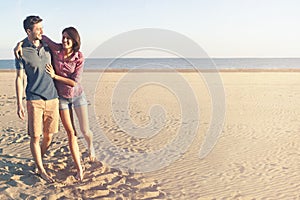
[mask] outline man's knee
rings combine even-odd
[[[30,135],[30,138],[31,142],[35,143],[39,143],[40,139],[40,136],[38,135]]]
[[[43,140],[51,141],[53,137],[53,133],[44,133],[43,136]]]

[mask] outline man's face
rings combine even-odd
[[[33,27],[32,32],[30,29],[28,32],[28,36],[33,40],[41,40],[42,38],[43,30],[42,23],[40,22],[36,24]]]

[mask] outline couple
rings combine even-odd
[[[82,87],[80,81],[83,70],[83,65],[84,59],[82,54],[79,50],[81,44],[79,35],[76,29],[72,27],[68,27],[62,31],[62,43],[58,44],[43,35],[42,19],[38,16],[28,16],[23,22],[23,24],[27,37],[15,47],[14,51],[16,58],[16,81],[17,111],[18,116],[23,120],[25,117],[25,111],[23,106],[24,76],[24,69],[27,76],[26,98],[28,121],[28,133],[30,137],[30,147],[39,175],[48,182],[54,182],[53,178],[47,174],[42,162],[42,158],[52,141],[53,133],[58,132],[59,116],[68,135],[69,146],[77,171],[76,179],[83,180],[83,171],[73,118],[72,106],[73,106],[79,122],[81,131],[83,134],[88,145],[89,155],[91,162],[95,161],[95,153],[92,140],[93,135],[89,127],[87,105],[87,101]],[[40,136],[43,132],[43,138],[40,146]]]

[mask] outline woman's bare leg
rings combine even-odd
[[[95,156],[95,152],[93,144],[93,134],[89,126],[88,114],[87,105],[83,105],[83,106],[76,107],[74,108],[79,122],[80,128],[81,131],[84,136],[88,146],[89,153],[89,157],[91,162],[94,162],[96,158]]]
[[[75,130],[73,126],[69,108],[68,109],[60,110],[60,116],[64,127],[66,131],[68,136],[69,146],[77,171],[76,179],[82,180],[83,178],[83,171],[80,160],[80,154],[78,145],[77,138],[75,134]]]

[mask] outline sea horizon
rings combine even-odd
[[[107,70],[105,69],[114,70],[130,70],[134,69],[141,70],[148,69],[153,70],[160,69],[167,70],[174,69],[185,70],[183,69],[192,70],[194,69],[199,70],[208,70],[212,69],[225,70],[232,70],[236,69],[240,70],[242,69],[246,70],[257,69],[300,69],[300,57],[273,57],[275,58],[267,57],[247,57],[239,58],[241,57],[224,58],[220,57],[206,58],[177,58],[169,57],[171,58],[163,57],[154,58],[140,57],[135,58],[86,58],[84,68],[87,70]],[[0,70],[15,70],[15,63],[14,59],[0,59]]]

